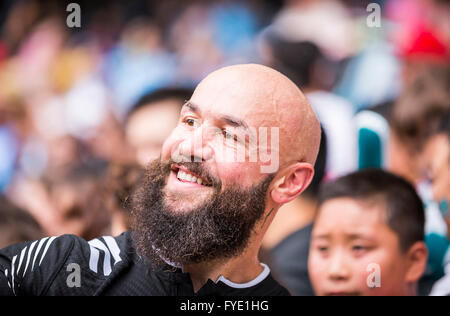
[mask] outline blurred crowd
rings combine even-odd
[[[161,145],[176,124],[181,106],[191,95],[196,85],[205,75],[222,66],[241,63],[258,63],[267,65],[285,74],[299,86],[308,98],[322,125],[322,145],[317,163],[315,180],[306,193],[281,209],[266,236],[263,255],[272,264],[274,273],[295,295],[314,295],[308,274],[307,264],[312,226],[317,210],[320,182],[329,182],[361,169],[380,168],[406,179],[417,191],[425,207],[424,235],[428,251],[427,267],[420,281],[419,294],[428,294],[437,281],[450,272],[450,136],[449,132],[450,90],[450,2],[446,0],[299,0],[269,1],[198,0],[74,1],[81,6],[81,27],[69,28],[66,23],[68,1],[46,0],[8,0],[0,5],[0,248],[15,242],[40,238],[44,235],[76,234],[88,240],[106,234],[117,235],[129,228],[128,200],[134,185],[139,182],[147,162],[158,157]],[[381,7],[379,26],[369,23],[368,18],[374,12],[366,10],[369,3],[376,3]]]

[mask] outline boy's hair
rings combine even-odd
[[[319,207],[329,200],[340,198],[348,198],[363,202],[372,203],[380,203],[380,206],[386,209],[386,224],[398,235],[401,251],[406,252],[416,241],[424,241],[424,224],[425,220],[423,204],[412,185],[402,178],[387,172],[380,169],[366,169],[341,177],[334,181],[326,183],[322,186],[319,195]]]

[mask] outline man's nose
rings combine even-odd
[[[350,268],[348,265],[348,258],[345,253],[341,250],[335,250],[329,259],[328,276],[330,280],[337,281],[344,281],[350,278]]]
[[[179,151],[180,155],[186,158],[192,162],[202,162],[212,160],[214,156],[214,152],[210,145],[210,141],[212,136],[210,130],[206,127],[199,127],[191,134],[182,141],[179,146]]]

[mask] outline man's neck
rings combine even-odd
[[[245,253],[237,257],[224,261],[218,261],[195,264],[185,265],[183,267],[183,273],[189,273],[193,284],[194,292],[198,292],[203,285],[210,279],[215,282],[222,276],[233,283],[246,283],[256,278],[260,274],[261,274],[264,268],[259,261],[256,254],[254,252],[250,253]]]
[[[264,249],[271,249],[274,247],[291,234],[300,229],[312,223],[314,217],[316,206],[316,202],[305,197],[300,197],[282,206],[279,210],[265,235],[262,244]]]
[[[265,215],[255,224],[254,230],[245,250],[239,255],[227,260],[216,260],[204,263],[188,265],[183,265],[183,272],[189,273],[194,287],[194,292],[198,292],[203,285],[210,279],[215,282],[222,276],[231,282],[239,284],[250,282],[256,278],[263,272],[264,268],[261,264],[258,258],[258,254],[262,243],[262,240],[279,207],[270,204],[264,212]]]

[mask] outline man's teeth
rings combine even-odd
[[[184,172],[180,170],[179,169],[177,176],[178,179],[190,182],[199,184],[200,186],[202,183],[202,179],[196,177],[191,174]]]

